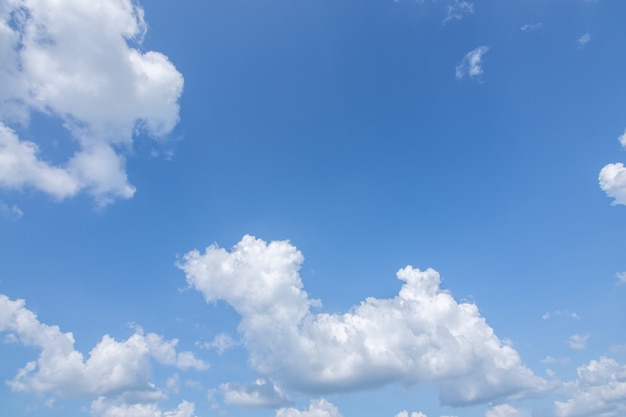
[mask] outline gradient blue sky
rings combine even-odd
[[[177,417],[240,416],[305,417],[544,417],[626,416],[626,258],[623,251],[626,232],[626,84],[624,80],[626,3],[616,0],[476,0],[250,1],[4,0],[0,1],[0,379],[0,408],[9,416]]]

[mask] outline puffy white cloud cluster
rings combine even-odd
[[[458,303],[447,291],[441,289],[439,273],[431,269],[423,271],[408,266],[398,271],[397,276],[404,283],[398,295],[389,299],[368,298],[344,314],[312,313],[311,308],[321,303],[308,297],[298,272],[303,261],[303,255],[287,241],[264,242],[251,236],[246,236],[229,252],[215,245],[209,246],[203,254],[196,250],[187,253],[179,266],[186,274],[189,285],[201,292],[207,301],[224,300],[242,316],[238,329],[249,354],[249,362],[256,372],[279,381],[286,387],[312,393],[323,393],[364,389],[395,382],[411,385],[423,382],[438,384],[441,390],[440,399],[445,404],[464,404],[491,400],[495,398],[520,396],[529,391],[544,389],[546,383],[523,365],[517,352],[497,337],[473,303]]]
[[[560,417],[616,417],[626,415],[626,366],[610,358],[603,357],[598,360],[592,360],[586,365],[579,367],[577,371],[578,376],[576,381],[566,384],[566,389],[569,393],[570,400],[564,401],[555,401],[555,416]]]
[[[185,401],[181,402],[176,409],[168,411],[162,411],[155,403],[142,403],[130,404],[110,402],[101,397],[91,404],[91,414],[96,417],[194,417],[195,404]]]
[[[311,401],[308,410],[299,410],[295,408],[284,408],[277,410],[275,417],[343,417],[336,407],[325,399]]]
[[[261,379],[257,379],[253,384],[241,385],[237,383],[229,383],[220,385],[220,389],[224,397],[225,403],[244,407],[258,407],[275,408],[291,404],[290,398],[278,387],[271,380]]]
[[[480,80],[480,76],[483,74],[482,63],[482,56],[489,51],[489,47],[485,46],[481,46],[467,53],[462,60],[456,67],[455,74],[457,79],[462,79],[466,76],[471,79]]]
[[[0,293],[0,333],[4,333],[6,340],[37,348],[41,350],[38,360],[27,363],[8,384],[13,391],[47,394],[63,397],[102,397],[93,404],[98,415],[109,416],[124,416],[128,404],[138,403],[150,403],[164,398],[165,394],[151,382],[152,373],[151,358],[162,364],[174,366],[183,369],[192,368],[200,370],[207,369],[208,365],[194,356],[191,352],[176,352],[177,339],[165,340],[160,336],[152,333],[145,334],[138,327],[132,336],[120,342],[107,335],[90,351],[89,356],[86,360],[82,353],[74,349],[74,339],[72,333],[62,333],[58,326],[52,326],[39,322],[35,314],[26,308],[23,300],[12,300]],[[161,414],[137,414],[155,416]],[[152,409],[157,410],[157,405],[153,404]],[[109,408],[114,411],[102,411]],[[110,403],[113,398],[117,403]],[[140,407],[149,407],[145,404]]]
[[[608,164],[601,169],[598,180],[601,189],[610,197],[615,200],[611,203],[614,205],[626,205],[626,168],[623,163],[615,163],[611,164]],[[626,130],[618,139],[622,147],[626,149]]]
[[[59,199],[72,196],[82,190],[89,192],[101,206],[119,198],[131,198],[135,191],[126,176],[124,153],[132,148],[133,135],[140,130],[154,137],[161,137],[169,133],[178,122],[179,107],[178,102],[183,86],[183,77],[163,54],[151,51],[143,52],[131,45],[140,42],[146,30],[142,9],[129,0],[6,0],[0,6],[0,97],[0,187],[15,189],[32,187]],[[21,139],[11,125],[27,126],[32,112],[41,112],[59,118],[62,125],[69,130],[78,148],[66,163],[59,165],[50,164],[41,153],[40,146],[53,138],[38,138],[34,141]]]

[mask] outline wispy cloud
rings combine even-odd
[[[24,213],[22,211],[17,205],[8,205],[0,200],[0,217],[2,217],[11,220],[17,220],[22,217]]]
[[[522,25],[520,29],[525,32],[530,32],[541,28],[544,25],[540,22],[536,22],[538,23],[530,23]]]
[[[466,75],[471,79],[479,79],[483,72],[482,65],[482,56],[489,51],[489,46],[481,46],[467,53],[462,60],[456,67],[455,75],[458,80],[463,79]]]
[[[542,319],[546,320],[552,317],[560,316],[572,318],[578,320],[580,319],[580,316],[575,312],[571,312],[567,310],[556,310],[552,312],[547,312],[543,314]]]
[[[591,35],[588,33],[586,33],[582,35],[577,39],[578,47],[581,48],[587,45],[591,40]]]
[[[589,340],[590,336],[589,334],[583,334],[585,335],[578,334],[575,334],[571,335],[567,342],[570,347],[571,348],[577,350],[582,350],[586,349],[587,345],[587,341]]]
[[[454,2],[447,7],[447,14],[443,21],[444,24],[452,20],[461,20],[467,15],[474,14],[474,4],[470,2],[466,1],[455,0]]]
[[[626,272],[620,272],[616,274],[617,279],[619,284],[626,284]]]

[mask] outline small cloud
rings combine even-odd
[[[616,274],[616,276],[618,280],[618,284],[626,284],[626,272],[620,272]]]
[[[474,13],[474,4],[470,2],[466,1],[455,0],[454,2],[447,7],[447,14],[442,23],[444,24],[451,20],[461,20],[464,16],[469,15]]]
[[[585,46],[591,41],[591,37],[589,33],[585,33],[577,39],[578,47],[581,48]]]
[[[14,205],[10,206],[0,200],[0,217],[15,221],[22,217],[24,213],[22,211],[18,206]]]
[[[548,356],[540,361],[543,364],[564,364],[569,362],[571,358],[566,357],[562,358],[555,358],[551,356]]]
[[[426,414],[425,414],[421,412],[413,412],[409,414],[409,412],[407,411],[402,411],[398,413],[395,417],[427,417]]]
[[[214,337],[213,341],[210,342],[198,343],[198,345],[204,348],[209,349],[213,349],[217,350],[219,356],[227,350],[240,344],[239,342],[235,340],[227,334],[221,333]]]
[[[626,128],[624,132],[624,133],[618,137],[618,140],[623,148],[626,148]]]
[[[254,383],[243,385],[236,383],[228,383],[220,385],[220,390],[224,396],[225,403],[242,407],[251,408],[275,408],[291,404],[290,398],[278,387],[271,381],[264,379],[257,379]]]
[[[570,336],[569,340],[567,342],[569,346],[573,349],[578,350],[582,350],[586,349],[587,342],[591,335],[587,334],[583,335],[577,334],[575,334]]]
[[[523,417],[526,415],[522,411],[508,404],[502,404],[493,407],[486,412],[485,417]]]
[[[546,320],[552,317],[561,316],[570,318],[578,320],[580,319],[580,317],[577,313],[573,312],[569,312],[568,310],[556,310],[552,312],[547,312],[543,314],[542,319]]]
[[[543,24],[539,22],[535,23],[526,24],[522,25],[520,29],[524,32],[530,32],[539,29],[543,26]]]
[[[480,46],[466,54],[461,62],[456,67],[455,75],[458,80],[462,79],[466,76],[472,79],[476,79],[480,77],[483,72],[482,65],[482,56],[489,51],[489,47],[485,46]]]

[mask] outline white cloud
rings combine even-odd
[[[555,363],[562,364],[568,363],[571,359],[566,357],[560,358],[555,358],[551,356],[548,356],[540,361],[543,364],[551,364]]]
[[[308,410],[301,411],[294,408],[284,408],[277,410],[275,417],[343,417],[342,415],[334,405],[323,399],[311,401]]]
[[[479,79],[483,72],[481,61],[482,61],[482,56],[489,51],[489,47],[485,46],[480,46],[466,54],[461,62],[456,67],[455,75],[457,79],[462,79],[466,76],[472,79]]]
[[[474,13],[474,4],[468,1],[454,0],[454,2],[447,6],[447,14],[442,23],[446,23],[451,20],[461,20],[464,16],[469,15]]]
[[[561,316],[570,318],[578,320],[580,319],[580,316],[575,312],[571,312],[567,310],[556,310],[552,312],[547,312],[543,314],[542,318],[545,320],[549,319],[549,318],[557,316]]]
[[[586,349],[587,342],[590,337],[589,333],[584,335],[578,334],[574,334],[569,337],[569,339],[567,342],[571,349],[582,350]]]
[[[409,414],[409,412],[407,411],[402,411],[398,413],[395,417],[427,417],[426,414],[425,414],[421,412],[413,412]]]
[[[225,403],[245,407],[254,407],[275,408],[291,404],[290,398],[270,380],[258,379],[253,384],[242,385],[235,383],[221,384],[220,389],[224,397]]]
[[[616,274],[617,279],[619,284],[626,284],[626,272],[620,272]]]
[[[22,217],[24,213],[22,211],[17,205],[8,205],[2,201],[0,201],[0,216],[10,220],[17,220]]]
[[[578,47],[581,48],[583,47],[591,41],[591,37],[589,33],[586,33],[582,35],[577,39]]]
[[[619,204],[626,205],[626,169],[622,163],[616,163],[612,164],[609,164],[602,168],[599,175],[599,180],[600,188],[610,197],[614,198],[613,205],[617,205]],[[617,138],[623,148],[626,148],[626,131]]]
[[[223,354],[227,350],[231,348],[239,345],[240,343],[232,338],[232,337],[225,333],[221,333],[216,335],[212,341],[210,342],[201,343],[200,345],[205,348],[209,349],[213,349],[217,350],[218,354]]]
[[[387,299],[368,298],[344,314],[313,313],[310,308],[320,303],[308,297],[298,272],[303,261],[303,255],[287,241],[264,242],[251,236],[246,236],[229,252],[212,244],[203,254],[196,250],[188,253],[178,266],[185,271],[189,285],[200,291],[207,301],[225,300],[242,316],[239,326],[252,368],[261,375],[271,377],[286,387],[314,393],[357,390],[398,382],[409,385],[423,382],[439,384],[441,391],[441,402],[448,404],[463,404],[519,395],[525,392],[544,388],[545,382],[523,365],[517,352],[497,337],[473,304],[456,302],[448,292],[440,288],[439,274],[431,269],[424,271],[408,266],[398,271],[397,278],[404,282],[397,297]]]
[[[626,365],[620,364],[612,359],[603,357],[598,361],[594,360],[578,368],[578,376],[576,380],[567,384],[567,388],[570,398],[566,401],[555,401],[555,416],[560,417],[617,417],[626,415]]]
[[[52,2],[44,0],[10,0],[0,10],[0,82],[7,87],[0,94],[0,187],[13,189],[34,188],[59,199],[70,197],[84,189],[102,206],[118,198],[131,198],[136,190],[127,180],[124,154],[131,149],[134,134],[142,132],[154,137],[161,137],[169,133],[178,122],[178,100],[182,92],[183,78],[165,56],[153,51],[143,52],[131,45],[141,41],[146,29],[142,9],[129,0],[61,0]],[[41,112],[57,117],[78,145],[76,153],[64,164],[53,165],[45,160],[38,146],[48,138],[38,138],[36,142],[20,140],[16,132],[8,127],[14,123],[26,126],[31,112]]]
[[[165,341],[158,335],[151,333],[144,335],[140,329],[125,341],[119,342],[107,335],[91,350],[87,359],[79,352],[74,349],[74,338],[72,333],[62,333],[58,326],[50,326],[39,322],[35,314],[26,308],[23,300],[11,300],[0,293],[0,332],[10,334],[17,341],[26,346],[31,346],[42,349],[38,359],[27,363],[8,384],[13,391],[23,392],[46,393],[64,397],[123,395],[126,400],[155,400],[163,397],[163,393],[151,383],[151,357],[163,364],[186,368],[206,369],[207,365],[193,356],[190,352],[175,353],[176,340]]]
[[[544,25],[538,21],[537,23],[525,24],[520,27],[520,31],[521,30],[525,32],[530,32],[539,29]]]
[[[493,407],[486,412],[485,417],[525,417],[526,414],[512,406],[508,404],[502,404]]]
[[[193,403],[185,401],[181,402],[176,409],[168,411],[162,411],[157,404],[153,403],[142,404],[142,403],[133,404],[117,403],[108,401],[101,397],[91,404],[91,414],[95,417],[193,417],[195,408]]]

